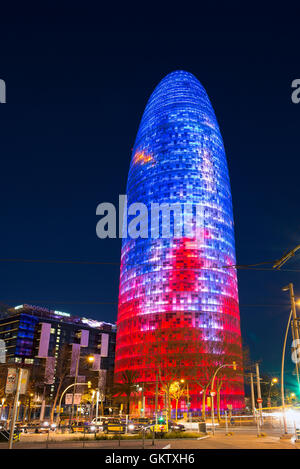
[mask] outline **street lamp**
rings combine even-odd
[[[98,384],[96,394],[96,419],[98,418],[99,404],[99,398],[100,396],[101,407],[101,411],[103,416],[103,404],[104,394],[102,390],[100,393],[100,383],[101,369],[99,364],[98,377]],[[95,356],[93,355],[89,355],[88,358],[88,362],[90,363],[94,363],[95,361]]]
[[[290,293],[291,305],[292,308],[288,323],[288,328],[292,315],[293,317],[293,326],[292,330],[293,334],[293,339],[298,339],[296,343],[296,348],[298,352],[299,338],[299,333],[297,321],[296,306],[293,288],[293,284],[291,282],[288,286],[283,288],[282,290],[285,291],[289,290]],[[289,251],[285,254],[278,260],[274,263],[273,268],[279,270],[290,258],[294,256],[296,252],[300,249],[300,244],[293,249]],[[283,378],[283,369],[284,357],[282,360],[282,394],[283,408],[284,406],[284,401]],[[296,368],[298,385],[299,387],[299,381],[298,364],[296,361]],[[285,336],[284,351],[285,349],[286,338]],[[287,332],[286,335],[287,337]]]
[[[74,410],[74,406],[75,394],[77,386],[84,384],[82,383],[77,384],[78,378],[79,366],[80,358],[86,358],[89,363],[91,363],[93,362],[95,358],[91,355],[90,355],[86,357],[81,357],[80,354],[80,348],[76,363],[75,377],[74,382],[73,396],[72,413],[71,420],[73,420]],[[77,415],[76,420],[78,420],[78,412]]]
[[[293,338],[296,342],[296,347],[295,347],[298,353],[299,345],[300,345],[299,334],[297,319],[296,305],[294,291],[293,287],[293,283],[289,283],[287,286],[282,288],[282,291],[289,291],[291,304],[292,316],[293,317],[292,332]],[[299,379],[299,375],[298,360],[296,360],[296,372],[297,376],[298,386],[298,388],[300,383]],[[297,352],[297,356],[298,358],[298,354]]]
[[[60,422],[60,416],[62,400],[64,395],[65,395],[66,391],[70,389],[72,387],[76,387],[77,385],[77,383],[73,383],[71,384],[65,388],[60,397],[58,408],[57,419],[57,426]],[[86,383],[80,383],[80,386],[88,386],[89,389],[91,386],[91,382],[89,381]]]
[[[4,404],[6,399],[3,397],[1,400],[1,413],[0,418],[2,421],[2,419],[4,415]]]
[[[189,388],[188,381],[186,385],[187,387],[187,400],[188,416],[188,420],[190,420],[190,404],[191,406],[190,401]],[[181,383],[185,383],[185,380],[183,379],[180,380]]]
[[[300,249],[300,245],[297,245],[295,248],[289,251],[285,254],[278,260],[274,263],[273,268],[279,270],[282,265],[295,255],[296,251]]]
[[[225,367],[233,367],[233,370],[236,370],[237,366],[235,361],[231,364],[224,364],[218,367],[214,373],[212,380],[211,387],[211,393],[210,391],[211,399],[211,411],[212,423],[213,435],[215,434],[214,415],[214,397],[216,393],[214,390],[214,381],[216,376],[220,369],[224,368]]]
[[[278,382],[278,379],[277,378],[273,378],[270,383],[269,391],[268,396],[268,405],[271,409],[271,387]]]
[[[144,384],[143,382],[141,387],[138,383],[136,386],[136,388],[137,392],[141,392],[141,401],[140,416],[143,417],[144,417],[145,409],[144,389]]]
[[[292,317],[293,317],[293,323],[292,332],[293,338],[298,338],[296,345],[297,353],[298,351],[299,341],[299,334],[297,321],[296,310],[296,304],[294,295],[293,284],[292,283],[281,289],[284,291],[289,291],[290,295],[291,305],[291,309],[287,324],[283,346],[282,356],[281,371],[281,394],[282,406],[283,418],[284,432],[284,436],[289,436],[287,432],[287,426],[285,410],[284,383],[284,366],[286,345],[288,333]],[[299,381],[298,364],[296,360],[296,370],[297,376],[298,386],[299,388]],[[285,261],[292,257],[290,256],[285,259]],[[276,264],[272,267],[276,269]],[[282,264],[280,264],[278,268],[280,268]],[[298,357],[298,352],[297,356]]]

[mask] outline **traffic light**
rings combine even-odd
[[[88,381],[87,384],[89,389],[90,389],[92,385],[91,381]]]
[[[234,360],[233,362],[233,370],[236,370],[237,368],[236,362]]]
[[[163,416],[160,416],[158,420],[160,421],[158,422],[163,422],[164,420]]]

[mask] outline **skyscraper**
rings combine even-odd
[[[146,409],[153,409],[155,383],[158,378],[159,387],[167,388],[174,382],[186,383],[187,391],[180,403],[181,410],[187,410],[186,405],[193,411],[201,410],[203,391],[211,376],[218,366],[236,361],[239,366],[239,373],[226,366],[220,370],[218,384],[221,394],[221,409],[230,404],[235,408],[243,406],[243,380],[241,376],[241,340],[236,269],[223,267],[235,264],[235,250],[231,192],[226,158],[222,138],[212,106],[204,88],[193,75],[184,71],[176,71],[166,76],[157,86],[149,99],[140,124],[133,150],[127,185],[128,205],[138,202],[144,203],[150,211],[151,203],[166,204],[180,203],[181,207],[192,207],[189,223],[193,230],[192,236],[187,236],[185,232],[179,237],[174,213],[170,218],[173,231],[170,237],[154,236],[149,226],[149,237],[124,238],[122,245],[115,371],[115,381],[122,381],[122,373],[126,370],[132,370],[136,381],[144,384],[144,394],[146,398]],[[155,215],[161,226],[165,216],[159,213]]]

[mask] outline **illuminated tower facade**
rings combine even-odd
[[[204,88],[193,75],[184,71],[176,71],[166,76],[157,86],[149,99],[140,124],[133,150],[127,185],[128,207],[136,202],[145,204],[149,211],[149,226],[146,237],[124,237],[122,245],[115,369],[115,382],[124,381],[124,372],[129,371],[137,382],[144,383],[145,408],[148,414],[154,407],[155,384],[158,379],[160,409],[164,406],[162,395],[169,385],[178,382],[187,388],[179,404],[179,410],[186,411],[188,407],[193,411],[201,411],[203,403],[209,405],[202,392],[217,367],[235,361],[238,365],[237,371],[225,366],[217,375],[216,385],[220,386],[221,409],[230,404],[236,409],[244,406],[244,391],[241,373],[241,341],[237,278],[235,268],[223,268],[236,263],[231,192],[226,157],[222,139],[214,111]],[[151,230],[150,215],[152,204],[180,204],[184,219],[192,230],[188,235],[183,227],[182,235],[178,235],[178,228],[174,213],[170,212],[171,237],[153,235]],[[161,225],[166,215],[161,211],[156,214],[157,220]],[[190,207],[189,217],[184,214],[185,207]]]

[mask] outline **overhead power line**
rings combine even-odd
[[[38,263],[61,264],[67,264],[90,265],[101,265],[120,266],[121,262],[111,261],[93,261],[71,260],[62,260],[40,259],[32,259],[10,258],[8,259],[0,259],[0,262],[17,263]],[[300,269],[282,269],[278,270],[271,268],[263,268],[255,267],[266,264],[269,264],[269,262],[261,262],[263,263],[244,265],[224,265],[217,267],[203,267],[197,268],[191,267],[187,269],[179,267],[177,269],[184,270],[202,270],[207,269],[211,270],[223,268],[225,269],[234,268],[241,270],[265,271],[282,272],[300,272]],[[140,267],[146,264],[131,264],[126,261],[126,266],[132,265],[136,267]]]
[[[94,305],[117,305],[119,301],[73,301],[42,299],[35,300],[31,299],[24,300],[24,298],[20,299],[19,297],[14,299],[1,299],[1,303],[12,303],[20,301],[25,304],[42,303],[63,304]],[[282,308],[291,306],[288,303],[276,304],[245,304],[240,303],[238,307],[280,307]]]

